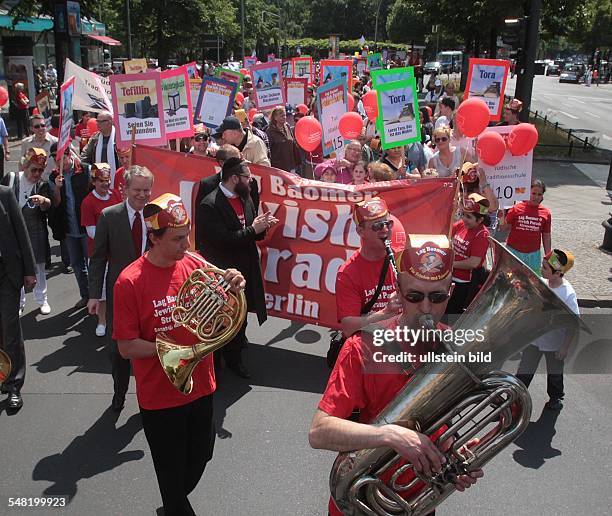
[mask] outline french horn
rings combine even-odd
[[[184,327],[198,338],[198,343],[190,346],[180,345],[173,341],[164,333],[158,334],[156,340],[157,353],[163,369],[174,387],[187,396],[193,388],[192,372],[201,360],[226,344],[238,333],[246,317],[247,305],[244,291],[235,292],[231,290],[229,283],[222,278],[226,271],[213,267],[194,270],[180,288],[176,298],[176,305],[171,314],[172,321],[176,324]]]
[[[526,266],[497,241],[490,239],[495,262],[484,286],[465,312],[453,326],[453,330],[483,329],[483,339],[459,345],[451,343],[440,352],[456,354],[491,353],[491,362],[431,362],[420,367],[406,385],[372,422],[374,426],[397,424],[436,437],[434,442],[447,459],[442,471],[432,476],[427,476],[414,470],[413,466],[390,448],[367,449],[341,453],[335,461],[330,476],[330,488],[333,499],[344,515],[392,516],[397,515],[421,516],[429,513],[455,491],[454,481],[458,476],[482,467],[519,436],[526,428],[530,420],[532,405],[528,391],[516,377],[500,371],[505,361],[552,328],[566,328],[576,334],[581,322],[551,290]],[[433,327],[433,320],[426,321],[424,316],[421,325]],[[480,440],[475,446],[466,446],[474,437]]]

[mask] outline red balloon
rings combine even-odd
[[[479,160],[491,166],[494,166],[501,162],[505,154],[506,146],[503,138],[499,133],[492,131],[487,131],[478,137],[476,148],[478,154]]]
[[[296,139],[298,143],[305,151],[310,152],[314,151],[318,147],[321,142],[322,136],[322,127],[318,120],[311,116],[305,116],[296,123],[295,132]]]
[[[298,104],[296,107],[297,111],[301,114],[305,116],[308,114],[309,108],[304,104]]]
[[[357,138],[360,134],[363,128],[363,121],[360,115],[355,112],[350,111],[341,115],[339,122],[339,131],[342,136],[346,139],[351,140]]]
[[[515,125],[508,136],[507,142],[508,148],[513,156],[525,155],[531,151],[536,146],[539,137],[537,129],[533,124],[523,123],[519,123],[521,124]]]
[[[348,97],[348,111],[350,112],[354,110],[355,104],[354,98],[353,95],[349,94]]]
[[[488,125],[490,116],[487,104],[481,99],[472,97],[461,103],[457,111],[455,119],[460,130],[463,135],[469,137],[475,137],[482,133]]]
[[[374,122],[378,115],[378,101],[377,94],[375,90],[369,90],[362,98],[362,102],[367,116],[370,121]]]
[[[235,99],[241,107],[243,104],[245,99],[243,94],[242,92],[238,92]]]
[[[87,123],[87,129],[89,133],[90,136],[99,131],[97,121],[95,118],[90,118]]]
[[[390,219],[393,220],[394,224],[391,231],[391,246],[394,251],[399,252],[403,251],[406,247],[406,233],[405,229],[403,225],[399,219],[393,215],[389,214]]]
[[[9,95],[7,89],[3,87],[0,87],[0,107],[6,105],[7,101],[8,103]]]

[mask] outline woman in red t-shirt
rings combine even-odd
[[[540,180],[533,180],[531,184],[531,193],[529,201],[522,201],[509,209],[505,217],[505,222],[500,225],[500,231],[510,231],[507,240],[507,245],[511,252],[521,260],[530,268],[539,275],[541,274],[541,244],[544,248],[544,253],[547,254],[551,249],[551,211],[541,205],[546,188],[544,182]]]
[[[81,152],[89,140],[90,134],[87,125],[90,118],[90,113],[84,111],[79,122],[75,127],[75,138],[79,143],[79,149]]]
[[[85,197],[81,205],[81,225],[86,228],[87,236],[87,241],[88,257],[91,257],[93,253],[95,232],[98,219],[103,209],[107,207],[120,203],[122,199],[118,192],[110,190],[110,166],[106,163],[96,163],[91,166],[91,181],[94,189]],[[103,281],[103,290],[98,312],[98,323],[95,332],[97,336],[101,337],[105,335],[106,329],[106,294],[105,290],[106,280]]]
[[[488,247],[488,241],[489,233],[486,227],[490,221],[488,213],[489,207],[489,201],[480,194],[471,193],[464,202],[462,218],[453,225],[452,234],[452,240],[455,257],[453,265],[453,276],[454,288],[446,310],[446,314],[455,315],[460,315],[469,304],[476,293],[471,287],[472,271],[483,264]]]

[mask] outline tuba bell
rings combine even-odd
[[[174,386],[185,395],[189,394],[193,388],[192,372],[203,358],[227,344],[239,331],[245,319],[247,310],[246,296],[242,290],[236,293],[230,290],[230,285],[222,278],[225,271],[212,267],[194,270],[181,287],[176,297],[176,305],[171,314],[172,319],[175,324],[183,326],[198,338],[199,342],[191,346],[183,346],[174,342],[164,333],[158,334],[156,338],[157,353],[163,369]]]
[[[440,352],[457,354],[490,353],[490,362],[436,362],[424,364],[400,392],[381,412],[372,424],[376,426],[395,424],[416,430],[429,436],[438,435],[434,442],[447,459],[441,472],[430,477],[416,471],[411,464],[389,448],[368,449],[341,453],[335,461],[330,476],[330,488],[333,499],[344,515],[403,515],[418,516],[428,514],[454,492],[456,477],[482,467],[520,435],[527,428],[531,413],[531,399],[527,390],[517,378],[500,370],[507,360],[549,330],[552,325],[576,331],[581,322],[550,289],[529,269],[496,240],[490,239],[494,257],[493,267],[481,291],[453,327],[453,331],[482,329],[483,338],[461,345],[450,343]],[[467,449],[466,444],[474,438],[479,438],[478,444]]]
[[[0,385],[1,387],[5,380],[9,377],[11,372],[12,366],[10,358],[7,353],[0,349]]]

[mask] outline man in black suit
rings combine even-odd
[[[153,182],[153,174],[145,167],[135,165],[127,169],[124,175],[125,181],[125,191],[127,198],[125,202],[106,208],[102,211],[96,227],[93,252],[89,265],[89,289],[90,297],[88,308],[90,314],[97,314],[105,277],[105,271],[108,264],[106,276],[107,326],[107,335],[112,335],[113,319],[113,288],[121,272],[144,253],[147,232],[142,211],[150,199]],[[121,411],[124,405],[130,377],[130,362],[119,354],[116,341],[109,339],[109,352],[111,360],[114,386],[114,394],[112,402],[112,409],[117,412]]]
[[[0,347],[10,358],[12,365],[11,373],[2,384],[2,392],[8,394],[8,408],[17,410],[22,407],[23,403],[20,391],[24,383],[26,365],[24,344],[19,316],[20,296],[21,287],[32,288],[36,283],[34,255],[24,220],[12,190],[4,186],[0,186],[0,343]]]
[[[249,311],[256,311],[260,325],[267,319],[262,277],[256,241],[264,238],[266,230],[279,221],[269,213],[256,216],[256,211],[250,196],[251,173],[246,162],[238,158],[230,158],[222,165],[221,182],[217,188],[205,197],[197,208],[198,213],[196,229],[196,248],[210,262],[223,269],[234,268],[240,271],[246,280],[246,294]],[[243,327],[233,340],[223,348],[223,355],[229,368],[243,378],[250,378],[249,373],[242,363],[241,350],[245,345],[246,319]]]

